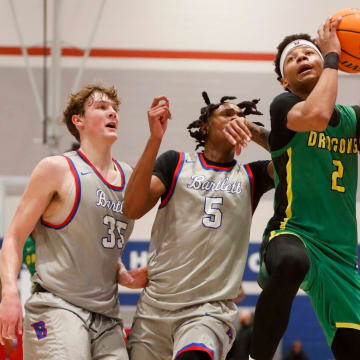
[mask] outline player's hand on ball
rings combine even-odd
[[[341,17],[338,17],[330,26],[330,18],[326,19],[325,23],[322,24],[318,29],[318,36],[316,40],[317,44],[321,50],[324,56],[330,52],[335,52],[340,55],[341,49],[340,43],[337,35],[336,30],[341,20]]]

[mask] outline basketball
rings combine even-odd
[[[356,73],[360,72],[360,9],[353,8],[349,8],[340,11],[334,14],[331,19],[331,25],[339,16],[343,16],[337,28],[337,33],[341,46],[341,53],[339,63],[339,69],[345,72],[350,73]]]

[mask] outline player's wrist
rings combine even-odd
[[[333,51],[327,53],[324,59],[324,64],[323,68],[329,68],[333,69],[338,70],[339,64],[339,54]]]

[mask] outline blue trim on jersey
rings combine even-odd
[[[182,353],[186,351],[190,351],[192,350],[199,351],[203,351],[209,354],[212,360],[214,357],[214,350],[206,346],[205,344],[201,343],[192,343],[185,346],[178,351],[175,356],[175,359]]]
[[[77,170],[73,162],[69,157],[65,156],[64,156],[71,164],[71,169],[75,179],[78,189],[78,193],[76,198],[75,199],[75,207],[74,205],[70,214],[65,220],[64,222],[58,225],[49,223],[42,219],[41,220],[41,224],[45,226],[46,227],[51,228],[55,230],[59,230],[63,228],[70,223],[76,214],[79,206],[80,205],[81,195],[81,184],[79,175]]]
[[[185,161],[185,153],[181,152],[180,154],[179,152],[179,160],[175,171],[173,177],[169,192],[166,197],[161,203],[159,207],[159,209],[165,207],[170,200],[175,190],[176,184],[181,171],[183,167],[183,165]]]
[[[115,162],[117,166],[121,173],[122,179],[122,188],[124,188],[126,184],[125,172],[123,170],[119,162],[115,159],[113,159]]]

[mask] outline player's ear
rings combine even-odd
[[[72,123],[77,127],[82,125],[83,123],[83,119],[80,115],[74,114],[76,115],[72,115]]]
[[[284,89],[285,90],[289,89],[288,88],[288,82],[286,78],[282,77],[280,80],[280,82],[282,86]]]
[[[203,135],[206,136],[208,132],[208,124],[206,122],[202,122],[200,126],[200,130]]]

